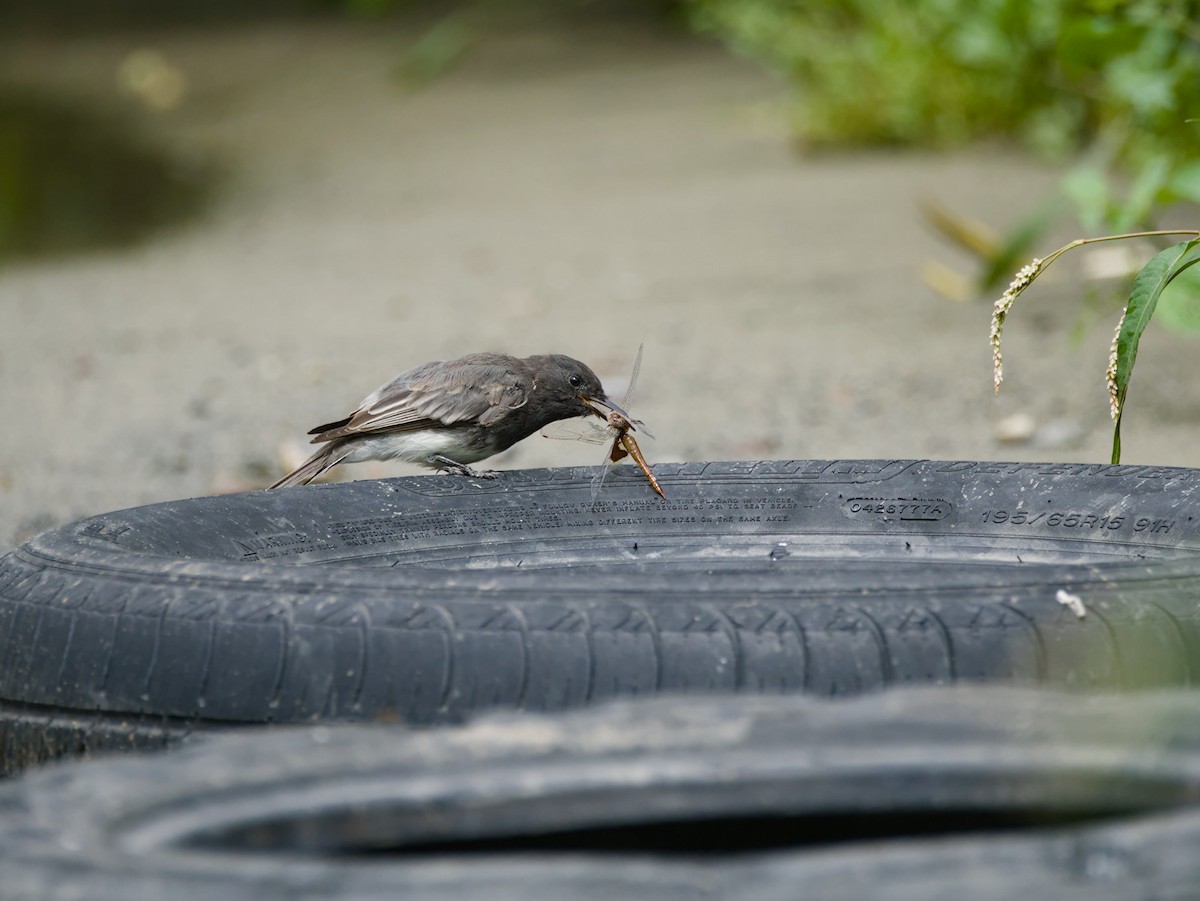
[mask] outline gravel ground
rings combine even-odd
[[[949,303],[923,285],[919,270],[928,259],[962,263],[922,224],[917,203],[928,196],[1002,227],[1027,211],[1056,184],[1056,172],[998,149],[943,156],[885,153],[799,157],[778,122],[779,84],[715,46],[621,19],[498,28],[454,71],[420,92],[401,91],[391,75],[413,28],[364,22],[286,21],[121,36],[0,35],[0,79],[98,103],[118,104],[113,75],[126,52],[156,46],[189,80],[184,102],[146,125],[174,151],[214,163],[227,174],[208,214],[132,249],[9,266],[0,271],[0,421],[0,551],[54,524],[122,507],[265,485],[302,452],[306,428],[340,416],[392,374],[419,362],[485,349],[577,355],[619,389],[641,341],[646,351],[636,409],[658,436],[644,447],[652,461],[755,458],[920,457],[1106,461],[1110,436],[1103,380],[1111,323],[1097,320],[1077,346],[1068,337],[1080,314],[1078,283],[1062,279],[1032,292],[1010,319],[1006,391],[992,399],[987,304]],[[1126,462],[1200,466],[1197,344],[1158,329],[1144,342],[1126,424]],[[594,464],[597,448],[533,437],[490,463],[498,468]],[[344,467],[351,478],[412,473],[401,465]],[[1014,414],[1027,417],[1003,443],[1001,424]]]

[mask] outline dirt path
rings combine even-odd
[[[191,90],[182,106],[153,123],[166,141],[222,164],[230,174],[220,200],[207,218],[131,250],[0,269],[0,422],[0,550],[56,523],[133,504],[265,485],[280,468],[280,450],[315,423],[337,417],[396,370],[478,349],[568,352],[619,384],[641,341],[646,345],[638,410],[659,438],[645,448],[653,460],[810,457],[958,457],[1104,461],[1109,439],[1103,381],[1110,325],[1097,326],[1077,351],[1066,340],[1078,309],[1066,284],[1035,295],[1009,328],[1010,381],[1000,401],[991,399],[986,307],[937,299],[919,280],[923,260],[954,258],[920,224],[916,202],[928,195],[1002,225],[1026,210],[1056,181],[1053,172],[992,151],[945,157],[876,154],[799,159],[767,109],[779,87],[714,46],[603,21],[581,29],[519,29],[491,36],[460,68],[421,93],[403,93],[390,79],[404,31],[359,23],[284,23],[129,38],[13,39],[0,48],[0,78],[111,100],[114,69],[128,49],[151,43],[188,74]],[[1195,343],[1157,332],[1145,341],[1132,394],[1125,451],[1129,462],[1200,465],[1195,429],[1200,412]],[[493,462],[499,468],[593,463],[596,449],[533,438]],[[998,445],[993,423],[1013,411],[1028,411],[1038,428],[1025,444]],[[357,476],[406,473],[404,467],[355,468]]]

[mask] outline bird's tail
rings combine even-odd
[[[341,442],[334,441],[327,444],[296,469],[270,486],[268,490],[280,488],[284,488],[307,484],[338,464],[348,455],[350,448]]]

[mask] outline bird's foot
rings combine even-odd
[[[465,464],[460,463],[442,455],[435,455],[432,459],[439,464],[440,471],[445,471],[473,478],[489,480],[499,478],[500,472],[493,470],[477,470]]]

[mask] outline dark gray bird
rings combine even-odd
[[[429,362],[406,371],[372,393],[348,417],[311,429],[312,443],[325,445],[302,465],[270,487],[277,488],[306,484],[340,463],[395,459],[473,476],[492,476],[473,471],[469,465],[502,451],[554,421],[587,415],[606,416],[618,408],[608,400],[599,379],[587,365],[564,355],[536,355],[524,359],[497,353],[475,353],[454,360]]]

